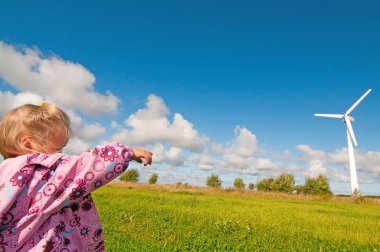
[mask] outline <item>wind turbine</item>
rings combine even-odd
[[[357,174],[355,162],[353,143],[356,147],[357,145],[357,141],[353,130],[351,121],[352,122],[354,122],[354,119],[350,114],[354,109],[372,90],[370,89],[365,93],[347,110],[345,114],[315,114],[315,116],[324,117],[336,118],[343,119],[343,122],[346,123],[347,139],[348,144],[349,160],[350,171],[351,183],[351,191],[353,195],[361,193],[360,192],[358,184]]]

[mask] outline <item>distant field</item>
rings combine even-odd
[[[335,198],[328,200],[307,197],[240,192],[169,186],[155,186],[136,184],[115,183],[97,190],[93,195],[102,220],[107,251],[380,251],[380,204],[371,198],[363,204],[354,204],[350,198]]]

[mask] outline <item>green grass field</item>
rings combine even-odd
[[[106,247],[106,251],[372,251],[380,251],[380,204],[372,201],[363,204],[355,204],[348,199],[340,201],[334,198],[327,200],[307,197],[265,194],[259,193],[187,188],[185,187],[138,185],[120,183],[103,187],[92,194],[98,209],[103,225]]]

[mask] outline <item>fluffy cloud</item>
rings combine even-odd
[[[0,77],[6,82],[25,94],[37,94],[42,95],[45,99],[68,109],[79,110],[85,114],[90,116],[113,113],[116,113],[119,101],[111,92],[107,91],[105,95],[99,93],[94,90],[95,76],[81,65],[76,63],[65,61],[55,56],[48,57],[44,57],[38,50],[25,47],[17,49],[0,41]]]
[[[348,152],[347,148],[344,148],[336,150],[332,153],[327,153],[320,150],[315,150],[307,145],[299,145],[295,148],[302,152],[298,160],[294,160],[295,162],[299,162],[299,169],[304,171],[301,173],[305,176],[309,176],[314,177],[320,174],[326,175],[330,179],[340,182],[349,182],[350,178],[349,169]],[[365,153],[355,149],[356,168],[359,174],[358,177],[360,183],[372,183],[378,176],[376,175],[380,173],[380,152],[374,152],[370,151]],[[305,167],[304,162],[308,165]]]
[[[257,145],[257,139],[255,135],[247,129],[239,126],[237,126],[234,130],[234,138],[232,143],[229,147],[223,148],[223,147],[219,145],[215,145],[214,148],[215,152],[219,154],[236,156],[236,155],[242,158],[249,158],[255,156],[258,150]]]
[[[215,167],[219,165],[219,162],[214,159],[208,152],[207,149],[200,154],[199,153],[195,153],[191,155],[191,159],[196,165],[199,169],[204,170],[211,170],[215,168]]]
[[[94,141],[98,139],[103,135],[105,134],[106,130],[105,128],[98,123],[93,123],[95,124],[87,124],[79,130],[78,131],[77,135],[81,136],[81,138],[87,141]]]
[[[315,178],[319,176],[320,174],[322,175],[326,175],[327,170],[323,161],[321,160],[315,159],[309,160],[308,167],[304,172],[305,177],[310,177]]]
[[[234,137],[230,144],[225,147],[221,145],[214,145],[213,148],[214,153],[222,156],[222,161],[218,163],[222,168],[223,172],[231,172],[243,174],[257,174],[261,170],[274,170],[278,169],[278,165],[270,160],[265,158],[258,158],[257,155],[260,151],[258,147],[257,137],[250,131],[243,127],[237,126],[234,131]]]
[[[320,150],[313,150],[310,146],[306,145],[300,145],[296,146],[296,149],[304,153],[300,156],[301,160],[308,161],[306,160],[313,159],[317,159],[322,160],[320,159],[325,159],[326,155],[325,152],[324,152]]]
[[[380,173],[380,152],[376,152],[370,151],[365,153],[361,151],[356,150],[355,153],[356,164],[358,171],[373,173]],[[343,148],[341,149],[334,152],[336,153],[330,153],[329,156],[329,160],[331,163],[340,164],[347,168],[347,170],[349,166],[348,157],[348,150],[347,148]]]
[[[170,147],[165,149],[164,145],[160,144],[156,144],[150,149],[154,155],[154,162],[157,163],[165,163],[169,164],[173,166],[180,166],[184,164],[185,162],[185,158],[183,154],[183,150],[179,148],[175,147]]]
[[[78,154],[84,151],[91,149],[101,138],[106,132],[106,128],[96,122],[91,124],[87,123],[83,118],[77,115],[74,111],[70,110],[66,110],[66,112],[70,118],[71,122],[71,127],[73,131],[73,135],[72,138],[68,144],[65,149],[66,152],[74,154]]]
[[[112,141],[121,141],[136,146],[149,146],[153,153],[155,162],[165,164],[171,166],[179,166],[183,165],[189,161],[192,161],[194,166],[202,170],[210,170],[219,168],[224,172],[231,172],[243,174],[257,174],[259,170],[274,170],[278,169],[278,165],[267,158],[256,157],[261,151],[258,147],[258,142],[256,136],[246,128],[238,126],[234,129],[234,137],[230,144],[224,145],[212,145],[213,155],[208,148],[208,138],[199,134],[190,122],[185,119],[178,113],[174,114],[172,121],[169,119],[170,113],[168,108],[162,98],[152,94],[148,96],[145,108],[140,109],[128,117],[124,123],[124,127],[116,122],[112,122],[111,127],[119,131],[111,137]]]
[[[89,142],[84,141],[84,140],[74,136],[75,137],[72,137],[67,145],[64,149],[65,154],[66,153],[73,154],[79,154],[83,152],[91,149],[92,147]]]
[[[1,103],[0,112],[0,116],[1,116],[5,113],[14,108],[22,105],[26,103],[37,104],[39,104],[43,99],[41,95],[36,94],[29,92],[23,92],[16,94],[11,93],[13,92],[6,91],[4,92],[0,91],[0,105]]]
[[[125,142],[137,145],[145,146],[159,142],[169,145],[169,146],[194,151],[201,149],[208,141],[207,137],[201,135],[196,131],[191,123],[185,119],[180,113],[175,113],[171,123],[168,118],[169,114],[169,110],[162,99],[162,98],[152,94],[148,96],[146,107],[139,110],[130,116],[125,122],[126,128],[119,129],[119,132],[112,137],[113,140],[118,141]]]

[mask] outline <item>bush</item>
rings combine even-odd
[[[283,173],[276,179],[277,189],[279,192],[283,192],[290,193],[294,191],[295,185],[295,180],[294,175],[287,173]]]
[[[245,189],[245,185],[242,178],[236,178],[234,181],[234,188],[239,190],[243,190]]]
[[[149,183],[152,184],[156,184],[158,179],[158,174],[154,173],[153,173],[149,180]]]
[[[255,185],[253,183],[249,183],[248,187],[250,190],[254,190],[255,189]]]
[[[273,177],[268,178],[264,179],[263,179],[257,182],[256,187],[257,190],[260,191],[274,191],[275,189],[275,181]]]
[[[140,175],[137,169],[131,168],[132,169],[127,169],[127,171],[126,171],[120,176],[120,180],[123,181],[137,182]]]
[[[206,185],[209,187],[216,188],[220,188],[222,182],[217,174],[213,174],[207,178]]]
[[[286,173],[282,173],[279,177],[275,178],[272,177],[260,180],[256,185],[256,190],[260,191],[283,192],[290,193],[294,191],[295,185],[294,187],[295,182],[294,175]]]
[[[306,180],[305,185],[301,186],[299,190],[300,193],[316,195],[332,195],[329,184],[327,179],[324,175],[320,175],[316,178],[307,177]]]

